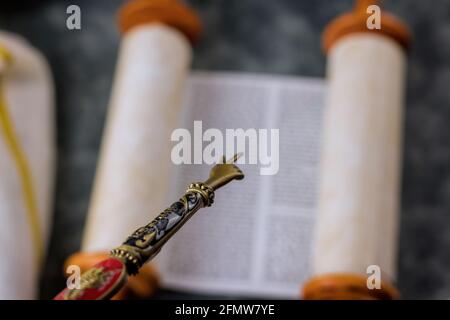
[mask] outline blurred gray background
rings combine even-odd
[[[114,18],[122,0],[31,0],[27,1],[4,1],[0,6],[0,28],[21,34],[42,51],[49,61],[56,84],[57,104],[58,156],[57,180],[53,231],[45,268],[41,281],[41,298],[50,298],[66,284],[62,274],[62,264],[66,257],[79,249],[95,168],[120,38]],[[404,298],[450,298],[450,35],[450,0],[434,0],[431,7],[430,1],[414,0],[386,1],[386,7],[404,19],[413,31],[414,43],[410,53],[405,128],[400,254],[398,286]],[[190,4],[197,10],[204,24],[204,36],[195,49],[193,69],[206,70],[226,70],[324,77],[326,60],[320,48],[320,34],[327,22],[352,7],[353,0],[266,0],[190,0]],[[69,4],[78,4],[82,11],[82,31],[69,31],[66,27],[66,9]],[[191,297],[174,292],[161,291],[157,298]]]

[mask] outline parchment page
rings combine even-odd
[[[213,207],[199,211],[166,246],[156,260],[166,288],[213,294],[227,294],[239,296],[299,298],[301,285],[309,277],[312,233],[315,212],[321,124],[325,84],[323,80],[306,78],[235,73],[195,72],[190,77],[185,95],[182,119],[180,126],[193,132],[194,121],[202,120],[203,132],[209,128],[226,129],[279,129],[279,172],[274,175],[260,175],[260,165],[242,164],[238,166],[245,172],[245,180],[234,182],[217,191]],[[183,193],[190,182],[201,181],[207,178],[211,166],[204,164],[173,165],[171,187],[168,193],[168,202],[174,201]]]

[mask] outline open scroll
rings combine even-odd
[[[245,183],[229,187],[227,193],[219,195],[214,206],[205,214],[195,216],[167,245],[157,258],[157,265],[164,286],[168,288],[216,294],[228,294],[242,296],[261,296],[298,298],[302,283],[310,276],[311,246],[316,200],[321,125],[325,88],[324,80],[296,77],[253,75],[238,73],[195,72],[190,77],[184,101],[184,108],[180,126],[193,132],[194,121],[201,120],[203,129],[214,128],[224,131],[229,128],[254,128],[279,129],[279,172],[274,175],[260,175],[260,165],[240,165],[246,174]],[[183,165],[172,167],[173,176],[168,201],[172,201],[192,179],[207,175],[209,165]]]

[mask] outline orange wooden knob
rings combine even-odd
[[[349,274],[327,274],[320,276],[314,277],[307,282],[303,289],[302,298],[306,300],[392,300],[400,298],[397,290],[389,284],[383,281],[380,289],[368,289],[367,284],[367,278],[359,275]]]
[[[358,0],[353,11],[337,18],[330,23],[326,28],[322,36],[322,45],[325,51],[328,52],[336,42],[345,36],[357,33],[368,32],[386,36],[396,41],[406,50],[409,48],[411,41],[411,35],[406,25],[401,20],[385,11],[381,11],[381,29],[367,29],[367,20],[369,15],[366,11],[369,6],[374,4],[378,5],[379,1],[375,0]]]
[[[159,287],[159,278],[156,271],[151,264],[147,264],[142,267],[137,275],[129,277],[126,286],[117,293],[112,299],[115,300],[121,300],[131,298],[146,299],[151,298]],[[108,258],[109,254],[104,252],[92,253],[84,253],[82,252],[71,255],[65,262],[65,271],[69,265],[75,265],[79,266],[82,272],[87,270],[99,262]]]
[[[198,38],[201,32],[201,24],[199,19],[195,12],[177,0],[131,0],[120,9],[118,20],[120,30],[124,33],[136,26],[151,23],[160,23],[169,25],[179,30],[194,44]]]

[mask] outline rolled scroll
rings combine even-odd
[[[410,35],[406,28],[399,20],[385,12],[381,12],[381,29],[370,30],[367,26],[368,17],[367,8],[377,1],[358,1],[355,11],[337,19],[330,24],[324,34],[324,46],[328,56],[328,73],[329,89],[325,115],[322,151],[318,217],[316,226],[313,265],[313,272],[316,276],[304,287],[304,298],[309,299],[390,299],[398,296],[392,286],[396,276],[396,265],[398,225],[400,168],[402,145],[402,124],[406,63],[406,50]],[[368,277],[378,268],[381,272],[381,288],[374,288],[367,284]]]
[[[21,37],[5,32],[0,32],[0,205],[0,238],[4,244],[0,261],[0,299],[32,299],[38,296],[38,277],[42,266],[50,228],[54,172],[55,150],[54,127],[54,90],[50,70],[44,57]]]
[[[119,244],[129,231],[135,229],[149,220],[148,212],[159,212],[163,207],[168,186],[170,159],[170,139],[172,131],[178,126],[182,95],[192,55],[191,43],[197,39],[200,31],[200,23],[195,13],[175,0],[135,0],[128,2],[119,12],[119,24],[123,34],[115,78],[94,186],[82,247],[82,253],[69,260],[74,264],[85,265],[84,261],[96,262],[102,259],[109,249]],[[146,277],[154,284],[154,276],[150,270]],[[149,295],[153,292],[149,287],[145,295]]]

